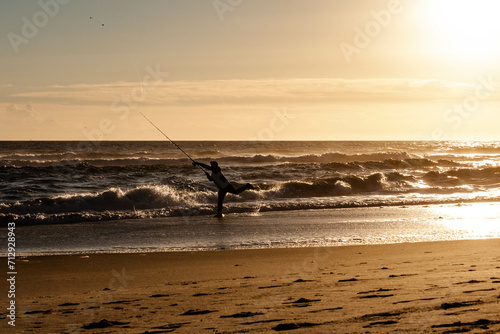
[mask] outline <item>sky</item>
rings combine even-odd
[[[165,138],[140,114],[144,115],[175,140],[499,140],[500,114],[500,21],[495,17],[500,9],[500,2],[492,0],[272,0],[150,0],[146,1],[118,0],[7,0],[0,3],[0,140],[160,140]]]

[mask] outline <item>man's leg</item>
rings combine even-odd
[[[250,189],[254,189],[253,185],[252,185],[248,183],[247,184],[237,189],[234,189],[233,187],[233,191],[229,191],[234,194],[239,194],[244,191]]]
[[[217,212],[216,217],[222,217],[223,202],[226,194],[227,192],[223,190],[219,190],[218,195]]]

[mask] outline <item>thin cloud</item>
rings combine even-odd
[[[151,105],[191,105],[195,104],[216,105],[274,103],[329,103],[344,102],[351,103],[374,102],[417,101],[456,100],[474,91],[475,85],[470,83],[454,82],[432,79],[390,79],[320,79],[288,79],[177,81],[145,84],[134,82],[118,82],[102,84],[83,84],[63,86],[51,86],[39,91],[11,95],[12,97],[36,99],[38,103],[49,102],[55,102],[75,104],[109,104],[121,101],[129,101]]]
[[[31,138],[33,133],[37,133],[41,129],[46,127],[50,122],[39,112],[36,109],[32,104],[4,104],[3,107],[0,103],[0,117],[2,120],[0,128],[2,135],[9,133],[15,137],[12,138],[19,138],[23,137],[27,138]]]
[[[35,110],[31,104],[21,105],[16,104],[12,104],[8,106],[5,109],[9,114],[15,117],[23,119],[36,119],[40,117],[39,113],[35,111]]]

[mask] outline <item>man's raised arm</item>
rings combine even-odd
[[[212,171],[212,170],[211,166],[207,165],[206,164],[194,161],[193,164],[193,166],[196,166],[197,165],[201,167],[209,170]]]

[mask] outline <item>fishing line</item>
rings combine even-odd
[[[141,112],[138,112],[152,125],[166,138],[187,157],[194,163],[196,162],[180,147],[180,146],[171,139],[159,128],[148,118]],[[197,167],[201,170],[208,176],[209,174],[200,166],[196,164]]]

